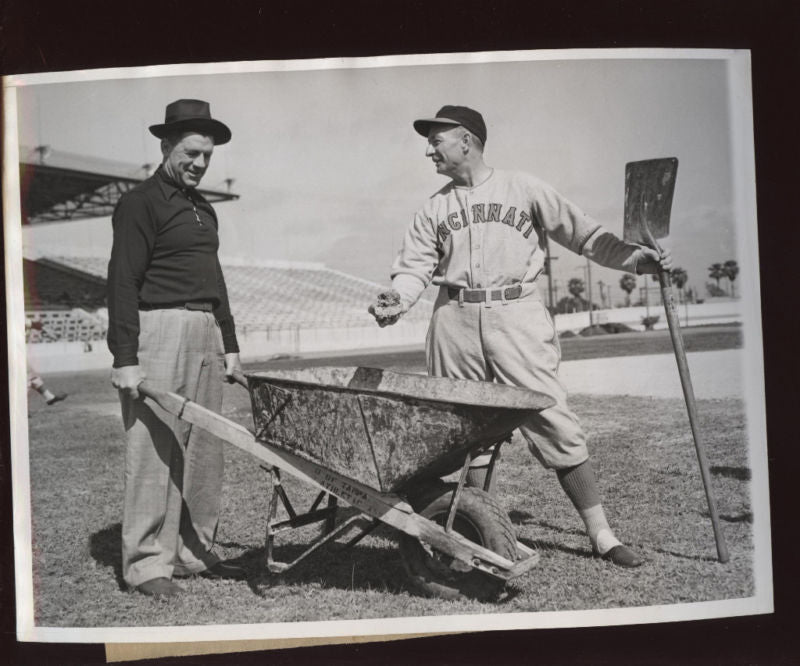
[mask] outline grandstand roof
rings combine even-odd
[[[374,321],[365,309],[385,286],[328,268],[321,264],[293,264],[286,261],[260,265],[223,265],[232,312],[239,328],[267,328],[318,327],[327,325],[346,326],[371,325]],[[70,257],[46,257],[48,265],[58,264],[70,269],[106,280],[107,260],[102,258]],[[422,299],[405,317],[413,321],[427,320],[431,315],[432,303]]]
[[[71,220],[110,215],[120,196],[150,175],[153,165],[136,165],[80,155],[54,150],[47,146],[40,146],[36,148],[20,147],[20,174],[23,220],[30,225],[41,222]],[[237,199],[239,195],[217,190],[199,189],[203,196],[211,202],[217,202]]]

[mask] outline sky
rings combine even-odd
[[[166,103],[188,96],[210,102],[212,115],[232,128],[233,141],[217,148],[201,187],[224,189],[228,177],[239,200],[216,205],[221,227],[221,258],[224,262],[255,263],[272,260],[315,262],[380,283],[388,283],[390,267],[415,210],[446,182],[425,156],[426,141],[411,128],[413,119],[433,116],[443,104],[464,104],[482,112],[489,131],[485,155],[489,166],[527,171],[546,181],[612,231],[622,234],[625,163],[658,157],[678,157],[679,165],[669,238],[662,243],[672,250],[675,263],[688,271],[690,284],[704,293],[709,264],[737,258],[734,154],[729,61],[721,58],[600,58],[531,60],[532,54],[519,54],[522,60],[483,62],[481,56],[464,56],[458,64],[422,64],[420,59],[394,60],[392,66],[365,66],[365,61],[326,61],[320,69],[302,71],[272,63],[279,71],[237,72],[237,64],[228,64],[224,73],[199,73],[162,76],[24,84],[18,88],[18,133],[21,146],[48,145],[58,150],[141,165],[160,161],[159,142],[146,128],[163,120]],[[109,217],[82,222],[41,225],[24,231],[25,253],[107,256],[112,242]],[[584,276],[585,259],[553,245],[554,273],[561,297],[570,278]],[[623,301],[619,272],[593,266],[592,280],[610,284],[612,302]]]

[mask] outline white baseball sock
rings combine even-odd
[[[605,513],[601,504],[600,504],[578,511],[585,525],[593,546],[600,555],[603,555],[616,546],[621,544],[614,534],[609,525],[606,518]]]

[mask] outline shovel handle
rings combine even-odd
[[[643,211],[642,218],[642,224],[646,235],[651,247],[659,252],[659,254],[663,253],[663,250],[653,235],[647,220],[647,202],[642,201],[642,207]],[[644,193],[641,198],[644,199]]]
[[[729,559],[729,555],[722,532],[716,504],[711,485],[711,478],[703,444],[700,435],[695,398],[679,322],[677,310],[669,272],[659,269],[658,274],[662,296],[674,349],[694,443],[712,524],[719,562],[726,563]]]
[[[700,436],[694,391],[682,336],[680,330],[680,324],[669,272],[658,267],[658,276],[668,324],[674,350],[694,443],[712,524],[719,562],[724,563],[729,562],[729,554],[722,532],[715,499],[712,491],[710,474],[704,446]],[[660,253],[664,252],[654,236],[647,221],[647,204],[643,201],[642,225],[651,247]]]

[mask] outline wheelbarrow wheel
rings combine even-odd
[[[486,601],[496,599],[503,591],[505,582],[473,568],[435,550],[427,549],[416,538],[403,534],[400,540],[400,551],[413,588],[422,595],[450,599],[468,598]],[[491,495],[478,488],[463,487],[452,528],[466,538],[512,561],[516,560],[516,540],[513,526],[506,512]],[[413,508],[421,515],[443,526],[446,524],[454,484],[437,484],[428,491],[410,499]]]

